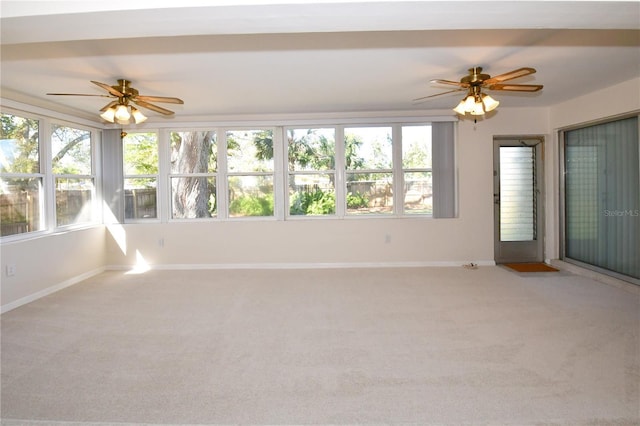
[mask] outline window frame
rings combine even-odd
[[[219,197],[220,191],[220,145],[220,129],[215,126],[203,127],[199,126],[194,128],[189,127],[171,128],[160,132],[161,139],[159,143],[160,150],[159,157],[161,175],[165,164],[162,153],[166,154],[166,197],[161,197],[166,199],[167,210],[166,215],[168,222],[176,222],[180,223],[189,222],[200,222],[220,219],[220,201]],[[216,166],[214,172],[186,173],[173,173],[171,170],[171,133],[201,132],[209,132],[213,133],[214,137],[216,154]],[[198,177],[213,178],[216,184],[216,192],[214,195],[216,199],[216,214],[210,217],[194,218],[182,218],[174,217],[173,206],[173,193],[172,178],[196,178]],[[162,137],[166,134],[166,138]]]
[[[220,132],[218,135],[218,170],[221,175],[218,185],[218,192],[219,200],[224,203],[224,212],[218,205],[218,214],[219,218],[233,221],[268,220],[284,220],[282,203],[283,198],[282,177],[283,160],[282,156],[283,144],[283,126],[264,126],[259,124],[254,126],[241,126],[243,127],[232,126],[220,128]],[[272,131],[273,157],[273,168],[270,172],[232,171],[229,170],[228,139],[228,132],[241,132],[244,131]],[[229,182],[229,178],[234,176],[241,177],[271,177],[273,182],[273,214],[268,216],[231,216],[230,212],[231,202],[229,195],[230,191]],[[223,158],[222,162],[219,160]]]
[[[338,175],[339,164],[343,164],[337,153],[338,147],[338,143],[337,138],[338,130],[336,125],[315,125],[311,126],[297,125],[283,126],[284,174],[284,200],[283,207],[285,211],[285,220],[325,219],[336,218],[340,210],[338,206],[338,188],[341,184]],[[333,129],[333,134],[334,168],[322,170],[320,169],[292,171],[289,170],[289,154],[288,131],[305,130],[326,130]],[[289,181],[292,177],[306,175],[333,175],[334,181],[334,186],[333,190],[335,201],[333,214],[320,214],[316,215],[308,214],[291,214]]]
[[[423,123],[401,124],[399,130],[399,138],[401,142],[399,157],[399,163],[401,171],[400,178],[397,186],[401,188],[401,193],[402,203],[398,203],[398,209],[402,216],[411,217],[433,217],[433,203],[434,199],[433,194],[433,131],[432,122],[427,123]],[[403,130],[406,127],[423,127],[428,125],[431,135],[431,145],[430,149],[431,165],[432,166],[419,168],[413,167],[404,168],[404,156],[403,147],[404,149]],[[405,177],[407,173],[429,173],[431,177],[431,187],[432,193],[431,200],[431,213],[411,213],[407,212],[405,206],[406,202],[404,193],[406,181]]]
[[[99,138],[96,130],[85,126],[60,120],[52,120],[48,126],[49,132],[49,147],[47,161],[51,170],[51,182],[53,205],[52,216],[52,222],[55,229],[74,229],[99,224],[101,221],[101,216],[98,212],[99,183],[97,178],[99,142]],[[53,126],[58,126],[70,128],[76,130],[85,131],[89,133],[90,143],[90,160],[91,174],[58,174],[53,171],[53,157],[54,153],[52,147]],[[58,179],[89,179],[92,181],[91,198],[91,217],[89,221],[77,223],[71,223],[58,226],[57,199],[56,189]]]
[[[400,119],[336,120],[285,121],[281,123],[257,122],[252,125],[233,123],[215,125],[204,123],[183,123],[178,126],[161,127],[157,131],[143,126],[130,129],[132,133],[146,133],[157,132],[158,137],[159,161],[158,181],[156,189],[157,197],[157,217],[145,219],[125,219],[125,223],[147,223],[155,221],[164,223],[197,221],[195,222],[238,220],[309,220],[405,218],[435,218],[434,213],[408,213],[404,211],[404,174],[411,171],[435,173],[435,164],[430,168],[402,168],[402,128],[406,126],[429,126],[433,129],[435,122],[456,122],[452,119],[428,117],[405,117]],[[394,205],[392,211],[387,213],[348,214],[346,204],[346,167],[344,133],[346,128],[387,127],[391,128],[392,144],[392,169],[371,169],[353,170],[352,173],[382,172],[391,174],[393,181]],[[335,129],[335,170],[294,171],[289,173],[287,131],[291,129],[328,129]],[[216,134],[217,154],[217,173],[183,174],[171,173],[170,138],[172,132],[189,132],[192,131],[212,131]],[[291,174],[314,174],[335,173],[335,214],[295,215],[290,214],[288,180]],[[229,171],[227,152],[227,132],[271,131],[273,138],[273,172]],[[199,218],[173,218],[171,186],[171,179],[178,177],[198,177],[216,178],[217,215],[213,217]],[[230,216],[229,178],[236,176],[265,176],[273,179],[274,214],[269,216],[244,216],[234,217]],[[143,177],[155,178],[156,175],[126,175],[122,178]],[[432,163],[435,162],[432,144]],[[454,180],[453,185],[454,192],[456,188]],[[457,198],[456,193],[451,196]]]
[[[39,211],[39,229],[32,231],[28,231],[0,236],[1,241],[12,241],[46,234],[50,229],[49,212],[47,199],[48,189],[48,180],[46,170],[46,160],[48,153],[46,148],[47,144],[44,139],[46,132],[43,130],[47,127],[46,118],[24,111],[3,108],[0,113],[4,115],[9,115],[29,120],[36,120],[38,123],[38,157],[37,161],[38,167],[38,171],[34,173],[10,173],[4,172],[0,173],[1,178],[5,179],[36,179],[40,181],[38,209]]]
[[[123,198],[124,214],[123,219],[124,223],[149,223],[160,222],[163,214],[161,201],[166,193],[165,189],[161,187],[161,176],[163,175],[162,164],[163,163],[161,153],[163,144],[161,143],[162,133],[155,129],[135,128],[137,129],[130,129],[127,133],[125,130],[125,136],[121,138],[122,148],[122,158],[123,170],[122,168]],[[149,173],[143,174],[136,174],[134,175],[126,173],[125,137],[137,133],[152,134],[156,134],[156,147],[158,159],[157,167],[157,171],[154,175]],[[155,179],[155,198],[156,202],[155,209],[155,217],[143,218],[132,217],[130,218],[126,217],[126,187],[125,182],[129,179]]]
[[[0,114],[12,115],[38,121],[39,154],[38,163],[40,172],[31,174],[17,173],[2,173],[2,178],[21,178],[34,177],[40,179],[41,184],[39,205],[41,228],[35,231],[25,232],[0,236],[0,244],[28,240],[57,232],[65,232],[97,226],[103,223],[102,210],[98,208],[102,199],[101,184],[102,180],[101,153],[102,128],[98,127],[94,122],[76,117],[72,117],[52,111],[46,111],[13,101],[3,99],[0,108]],[[52,160],[51,133],[53,124],[66,126],[91,132],[92,166],[92,174],[94,178],[94,185],[92,221],[75,224],[57,226],[56,221],[55,182],[52,167]]]
[[[557,148],[558,158],[558,167],[560,179],[558,198],[559,205],[558,214],[559,257],[563,261],[595,272],[638,285],[640,285],[640,279],[609,269],[569,257],[567,255],[567,212],[566,173],[566,167],[567,133],[572,131],[615,122],[635,117],[638,119],[638,125],[640,128],[640,113],[636,112],[632,112],[613,116],[602,119],[595,120],[561,128],[557,132],[558,144]],[[640,157],[638,160],[640,165]]]
[[[400,174],[398,171],[398,149],[401,153],[401,137],[398,136],[398,127],[402,124],[385,123],[365,124],[353,124],[346,125],[342,128],[343,132],[340,142],[342,146],[342,158],[344,169],[344,197],[340,202],[344,208],[344,218],[364,218],[371,217],[375,218],[394,217],[398,217],[399,215],[396,197],[398,186],[398,178]],[[389,128],[391,139],[391,168],[386,168],[348,169],[346,166],[346,139],[347,129],[353,129],[376,128]],[[370,212],[361,214],[353,213],[349,213],[348,202],[348,196],[349,192],[347,188],[349,181],[348,176],[351,174],[391,174],[391,189],[392,209],[387,213],[372,213]]]

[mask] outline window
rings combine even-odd
[[[125,219],[146,219],[157,218],[157,195],[158,173],[158,141],[157,134],[153,132],[136,133],[132,132],[123,137],[124,177],[125,205]]]
[[[403,211],[407,214],[432,214],[433,206],[432,163],[432,130],[430,125],[402,126],[402,163],[404,188]]]
[[[358,128],[344,128],[344,142],[346,173],[346,200],[347,214],[351,215],[374,214],[393,214],[393,200],[392,127],[360,127]]]
[[[95,178],[93,174],[91,132],[87,130],[82,130],[59,125],[53,125],[51,135],[52,169],[55,187],[56,219],[56,226],[86,223],[93,221],[93,208],[95,196]]]
[[[244,130],[242,131],[226,131],[227,162],[227,181],[229,197],[228,217],[274,216],[274,153],[273,130]]]
[[[216,181],[217,161],[217,148],[215,131],[190,131],[188,132],[174,132],[170,133],[171,167],[171,217],[175,219],[202,218],[216,217],[217,213]]]
[[[381,123],[364,125],[312,124],[267,128],[253,127],[238,129],[222,127],[155,132],[133,131],[123,138],[123,162],[116,153],[108,154],[108,144],[103,150],[103,163],[113,157],[117,164],[124,163],[124,191],[113,185],[112,193],[103,183],[103,190],[114,199],[124,192],[125,198],[111,208],[128,220],[157,219],[161,221],[262,218],[297,220],[307,218],[384,217],[416,216],[455,217],[455,178],[453,122],[429,123],[412,121],[405,123]]]
[[[640,154],[638,126],[638,116],[627,118],[564,132],[564,254],[565,258],[638,279],[640,278]]]
[[[437,217],[455,217],[455,167],[453,163],[453,123],[417,123],[351,126],[339,125],[297,126],[241,130],[225,128],[177,131],[166,132],[167,140],[160,144],[168,153],[167,169],[162,171],[168,184],[167,207],[158,217],[173,220],[255,217],[285,219],[372,216],[436,216],[436,206],[442,207]],[[141,217],[145,199],[153,206],[158,176],[156,134],[130,134],[125,138],[126,178],[131,182],[127,186],[127,218],[155,217],[152,212]],[[136,158],[152,159],[152,169]],[[165,179],[161,178],[159,188],[163,190]],[[152,148],[151,155],[145,151]]]
[[[313,216],[334,215],[336,211],[335,177],[335,128],[297,128],[287,130],[288,162],[288,186],[289,214],[293,216]]]
[[[37,231],[44,229],[43,194],[44,176],[41,171],[40,154],[39,120],[26,118],[4,113],[1,115],[2,125],[0,137],[0,170],[1,176],[0,199],[0,210],[1,236],[19,234]]]

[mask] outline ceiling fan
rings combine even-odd
[[[501,91],[526,92],[535,92],[542,89],[543,85],[523,84],[511,84],[503,82],[532,74],[537,71],[533,68],[527,67],[521,68],[493,77],[487,74],[482,74],[482,67],[473,67],[468,70],[469,74],[465,77],[461,78],[459,82],[449,80],[437,79],[431,80],[431,83],[448,85],[457,87],[456,89],[424,97],[418,98],[413,100],[414,103],[425,101],[431,98],[451,93],[462,91],[467,91],[467,94],[454,110],[459,114],[464,115],[468,113],[472,115],[482,115],[495,109],[500,103],[481,91],[483,89]]]
[[[174,112],[156,105],[150,102],[156,102],[178,104],[184,103],[181,99],[173,97],[149,96],[140,95],[138,91],[131,86],[131,81],[124,79],[117,79],[117,85],[111,86],[107,84],[96,81],[90,81],[94,84],[109,92],[101,95],[93,94],[51,93],[47,93],[47,95],[60,96],[89,96],[113,98],[115,99],[100,110],[103,113],[99,116],[112,123],[125,124],[129,124],[132,116],[136,124],[145,121],[147,118],[136,108],[129,103],[135,104],[141,107],[169,116],[174,114]]]

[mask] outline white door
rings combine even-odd
[[[540,188],[542,166],[543,138],[524,138],[494,139],[494,235],[495,259],[496,263],[516,263],[539,262],[544,261],[543,242],[543,199]]]

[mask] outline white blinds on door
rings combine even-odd
[[[638,117],[624,119],[565,132],[564,150],[565,164],[565,257],[640,279],[640,165]]]
[[[500,241],[532,241],[536,239],[536,211],[537,199],[535,176],[535,148],[527,146],[515,147],[501,146],[500,151]]]

